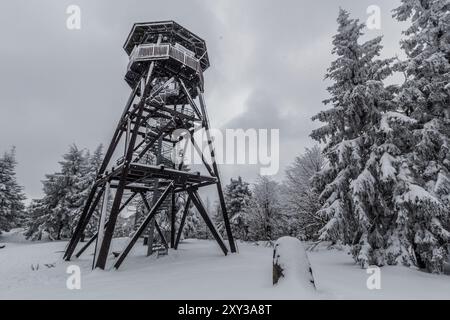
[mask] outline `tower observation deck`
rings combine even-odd
[[[204,84],[203,73],[210,65],[205,41],[173,21],[160,21],[162,22],[140,23],[136,23],[133,27],[124,45],[124,49],[129,56],[129,62],[125,79],[130,86],[135,87],[136,83],[148,69],[149,64],[153,61],[164,61],[164,63],[157,64],[154,70],[153,70],[155,77],[166,78],[176,74],[188,83],[187,87],[193,98],[196,97],[196,87],[204,88]],[[179,104],[183,102],[188,103],[188,101],[179,100]]]

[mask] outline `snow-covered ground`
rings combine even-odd
[[[0,244],[6,244],[5,248],[0,250],[0,299],[22,298],[27,299],[218,299],[363,299],[450,299],[450,277],[446,275],[433,275],[402,267],[385,267],[381,269],[381,290],[368,290],[366,284],[369,275],[353,263],[352,259],[343,251],[321,249],[308,253],[314,273],[318,293],[305,294],[291,286],[272,287],[272,248],[246,243],[239,243],[239,254],[224,257],[214,241],[186,240],[181,243],[178,251],[170,251],[168,256],[145,258],[145,247],[138,245],[125,261],[120,270],[104,271],[91,271],[92,250],[71,262],[65,262],[60,259],[67,242],[54,242],[36,243],[24,242],[16,232],[0,236]],[[81,290],[67,290],[66,281],[69,276],[66,272],[67,267],[72,264],[80,266],[82,272],[81,283]],[[118,250],[123,246],[124,240],[119,238],[113,244],[113,250]]]

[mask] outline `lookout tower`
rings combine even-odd
[[[132,91],[117,125],[95,182],[91,190],[73,236],[66,249],[64,259],[70,260],[95,210],[101,205],[101,215],[97,233],[75,255],[80,256],[88,246],[96,242],[93,266],[104,269],[109,255],[110,247],[119,214],[136,196],[140,196],[147,210],[142,221],[114,263],[114,268],[119,268],[129,252],[147,229],[152,234],[155,227],[164,243],[168,244],[154,219],[159,214],[169,214],[170,226],[170,248],[177,249],[184,224],[191,203],[195,206],[226,256],[228,249],[209,216],[198,192],[199,188],[212,185],[216,186],[229,245],[231,252],[237,252],[230,226],[223,195],[219,171],[215,159],[209,121],[204,98],[204,82],[203,73],[210,65],[205,41],[173,21],[161,22],[139,23],[134,25],[124,45],[124,49],[129,56],[129,61],[125,78]],[[181,143],[184,150],[190,142],[200,155],[208,175],[186,171],[183,162],[175,163],[167,156]],[[193,137],[194,132],[204,131],[208,141],[208,152],[212,161],[207,161]],[[186,200],[178,228],[176,228],[176,213],[174,202],[176,194],[185,194]],[[160,210],[168,201],[171,202],[169,213]],[[114,191],[112,205],[107,205],[111,190]]]

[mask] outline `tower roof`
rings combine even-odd
[[[164,37],[163,42],[176,42],[194,52],[197,59],[199,59],[203,70],[207,69],[210,65],[205,41],[190,31],[173,21],[160,21],[156,22],[151,22],[135,23],[123,47],[129,56],[136,45],[152,42],[155,43],[160,34]]]

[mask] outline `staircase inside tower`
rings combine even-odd
[[[163,248],[169,248],[168,239],[170,239],[170,224],[172,212],[177,212],[180,195],[177,195],[175,201],[167,197],[156,211],[156,218],[151,222],[150,227],[145,230],[141,236],[144,245],[153,247],[147,253],[159,252]],[[145,135],[144,139],[147,141],[154,137],[160,129],[169,126],[171,119],[171,113],[160,110],[165,109],[167,100],[180,94],[180,89],[177,83],[161,88],[168,80],[167,78],[156,78],[153,83],[153,88],[150,95],[160,90],[150,101],[147,101],[148,105],[153,108],[152,110],[160,112],[159,116],[164,115],[168,118],[161,117],[148,119],[145,126]],[[176,169],[177,163],[173,157],[180,156],[173,153],[175,149],[174,144],[161,139],[145,153],[138,163]],[[155,182],[154,190],[146,193],[146,199],[150,205],[154,205],[156,201],[161,195],[161,191],[168,186],[169,182],[163,179],[156,179]],[[136,208],[134,216],[134,229],[135,231],[145,218],[146,208],[142,200],[138,199],[131,202],[131,205]],[[190,106],[183,105],[180,109],[181,114],[194,117],[194,112]],[[143,147],[137,149],[135,155],[137,155],[142,151]],[[123,163],[123,157],[121,157],[117,163],[119,165]],[[183,165],[182,170],[187,170],[187,167]]]

